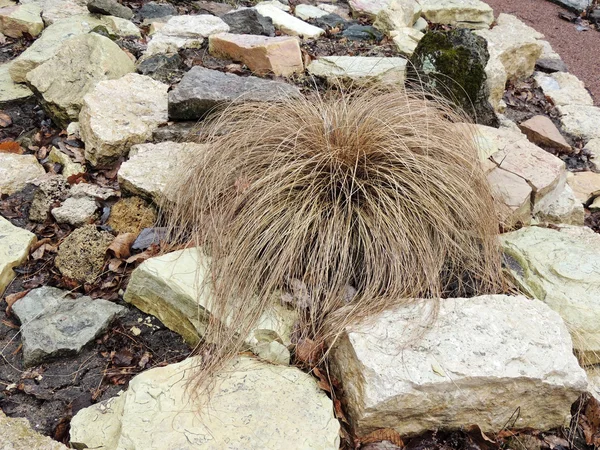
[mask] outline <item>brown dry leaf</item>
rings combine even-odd
[[[121,233],[115,238],[108,248],[108,251],[112,252],[115,257],[123,259],[129,258],[131,254],[130,250],[131,246],[137,237],[135,233]]]
[[[10,116],[2,111],[0,111],[0,127],[4,128],[9,126],[12,124],[12,120]]]
[[[125,260],[129,264],[137,264],[141,263],[147,259],[157,255],[159,251],[159,247],[155,244],[152,244],[148,249],[143,252],[139,254],[134,255]]]
[[[108,269],[113,272],[117,272],[118,270],[124,262],[122,259],[114,258],[113,258],[109,260],[108,265]]]
[[[2,324],[12,329],[18,329],[21,328],[17,325],[13,323],[6,320],[1,320],[3,321],[0,321]]]
[[[388,441],[395,445],[399,447],[404,447],[405,445],[399,433],[391,428],[385,428],[376,430],[361,438],[360,437],[360,441],[363,445],[376,442],[384,441]]]
[[[318,386],[323,390],[327,392],[332,392],[332,387],[329,381],[323,372],[319,369],[315,367],[313,370],[313,372],[318,379],[319,379]]]
[[[305,363],[310,365],[314,365],[319,359],[322,353],[322,346],[317,343],[311,339],[307,338],[300,340],[296,346],[295,352],[297,359]]]
[[[35,251],[31,252],[31,256],[34,260],[38,260],[43,258],[44,257],[45,249],[45,245],[41,245],[43,246],[38,247]]]
[[[22,298],[30,292],[30,290],[27,290],[15,293],[5,296],[5,300],[8,306],[7,305],[6,311],[6,315],[10,316],[11,314],[12,309],[12,305],[17,301]]]
[[[347,424],[349,424],[349,422],[344,414],[341,402],[339,399],[335,398],[333,401],[334,403],[334,407],[335,417],[339,420]]]
[[[586,405],[583,417],[584,421],[580,420],[586,441],[587,445],[600,446],[600,402],[593,397],[590,396]]]
[[[0,143],[0,153],[22,154],[24,153],[24,149],[20,146],[20,144],[14,141],[6,141]],[[1,122],[1,117],[0,120]]]

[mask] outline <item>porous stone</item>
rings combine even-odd
[[[476,30],[474,33],[484,38],[487,42],[487,48],[491,59],[499,59],[505,69],[508,79],[522,78],[530,76],[533,72],[536,62],[539,58],[542,52],[542,46],[539,41],[544,36],[532,28],[526,25],[514,16],[502,13],[498,17],[496,21],[496,25],[491,29]]]
[[[131,146],[151,139],[153,130],[168,120],[167,113],[168,104],[167,97],[168,86],[143,75],[130,73],[119,79],[99,82],[83,99],[83,105],[79,117],[82,139],[85,143],[85,157],[93,166],[106,165],[115,162],[119,157],[127,155]]]
[[[56,441],[33,430],[29,422],[26,418],[8,418],[0,409],[0,435],[3,438],[2,445],[3,450],[69,450],[66,446]]]
[[[61,174],[65,177],[69,177],[78,174],[86,172],[85,166],[72,160],[69,156],[53,146],[48,156],[50,161],[62,165],[62,170]]]
[[[93,13],[118,17],[129,20],[133,17],[133,11],[129,8],[121,4],[115,0],[88,0],[87,5],[88,10]]]
[[[0,64],[0,107],[10,102],[22,101],[32,96],[33,92],[25,85],[15,83],[12,79],[9,72],[12,62],[7,62],[9,63]]]
[[[47,219],[51,206],[55,203],[62,202],[67,197],[69,190],[69,185],[64,175],[49,175],[30,182],[35,188],[31,205],[29,211],[29,220],[35,222],[43,222]]]
[[[548,117],[541,115],[537,115],[521,123],[519,127],[523,133],[527,136],[530,141],[538,145],[542,145],[546,146],[570,153],[573,151],[571,147],[554,124]]]
[[[142,20],[147,19],[152,19],[164,17],[174,16],[178,13],[176,8],[170,3],[166,3],[148,2],[143,5],[140,9],[138,13]]]
[[[274,36],[275,30],[272,20],[268,17],[262,15],[252,8],[245,8],[230,12],[221,16],[222,20],[229,25],[229,32],[237,34],[246,34],[257,35]]]
[[[132,274],[123,299],[141,310],[158,318],[166,326],[179,334],[191,345],[195,345],[204,334],[210,315],[209,304],[212,294],[209,275],[210,260],[201,249],[191,248],[170,253],[144,261]],[[289,345],[294,324],[297,319],[297,313],[284,307],[279,300],[274,298],[270,308],[263,314],[246,340],[248,346],[254,346],[259,343],[277,341],[285,345]]]
[[[404,81],[406,72],[407,60],[403,58],[395,57],[375,57],[353,56],[330,56],[328,57],[322,57],[312,62],[307,68],[309,73],[313,75],[326,78],[330,83],[345,82],[363,83],[378,82],[399,84]]]
[[[575,76],[565,72],[559,72],[551,74],[545,74],[537,72],[534,77],[536,83],[542,90],[545,96],[550,98],[555,105],[593,105],[593,99],[585,87],[584,83]]]
[[[195,369],[200,363],[199,358],[190,358],[180,363],[146,371],[132,379],[127,392],[120,396],[82,410],[71,421],[71,444],[78,448],[102,448],[109,450],[126,447],[132,450],[148,449],[148,442],[160,442],[161,448],[185,449],[200,448],[208,450],[242,448],[246,450],[280,449],[299,450],[313,449],[335,450],[339,448],[339,422],[334,418],[332,401],[320,390],[312,377],[296,368],[269,364],[247,357],[237,357],[215,376],[214,387],[200,396],[198,404],[205,408],[191,406],[188,387]]]
[[[567,179],[569,186],[573,189],[575,196],[580,203],[585,204],[597,193],[600,193],[600,173],[597,173],[589,171],[583,171],[581,172],[569,172]]]
[[[82,282],[89,283],[93,283],[102,272],[106,252],[114,237],[110,233],[103,231],[97,231],[95,225],[86,225],[73,231],[62,243],[59,248],[55,261],[55,265],[64,276]]]
[[[509,229],[518,224],[529,224],[531,219],[531,199],[532,189],[530,185],[521,177],[508,171],[496,167],[487,174],[487,179],[491,187],[494,197],[499,218],[505,229]]]
[[[436,306],[436,300],[419,300],[415,304],[386,311],[369,321],[348,330],[337,343],[331,354],[335,372],[342,381],[351,421],[357,433],[363,435],[381,428],[392,428],[403,435],[411,435],[438,428],[461,428],[476,424],[484,432],[498,432],[512,419],[516,428],[551,429],[569,422],[571,405],[587,387],[586,376],[572,352],[572,343],[567,328],[559,315],[542,302],[519,296],[490,295],[471,298],[444,299],[437,302],[434,324],[424,329],[425,322]],[[540,403],[540,394],[545,402]]]
[[[294,36],[298,36],[306,38],[317,38],[326,32],[322,29],[309,24],[291,15],[272,5],[259,3],[255,8],[262,16],[269,17],[273,22],[275,28],[287,34]]]
[[[37,240],[34,234],[24,229],[14,226],[7,220],[0,216],[0,296],[2,296],[6,288],[16,275],[12,269],[18,266],[27,260],[30,248]]]
[[[567,184],[559,195],[555,199],[548,201],[542,200],[536,207],[537,210],[533,217],[539,222],[546,223],[576,225],[583,225],[585,214],[582,202],[578,200],[572,188]]]
[[[88,13],[86,5],[86,0],[20,0],[20,4],[34,4],[40,7],[42,11],[42,18],[46,26],[52,25],[62,19],[70,18],[74,16],[80,16]]]
[[[76,227],[93,222],[95,219],[98,206],[94,199],[87,197],[83,197],[79,198],[67,198],[60,207],[55,208],[50,211],[52,215],[58,223],[67,223]]]
[[[567,326],[573,339],[573,347],[576,351],[581,362],[585,364],[591,364],[600,362],[600,306],[597,300],[600,295],[600,236],[587,227],[564,226],[557,229],[537,227],[530,227],[501,235],[501,240],[504,252],[514,260],[517,266],[511,265],[510,272],[520,288],[529,295],[542,301],[560,314]]]
[[[158,203],[162,201],[167,194],[166,190],[181,169],[181,165],[190,155],[199,154],[207,149],[204,145],[191,143],[177,143],[168,141],[156,144],[140,144],[132,147],[129,160],[123,163],[118,172],[118,180],[122,190]]]
[[[494,20],[492,8],[485,3],[479,0],[421,0],[422,15],[430,22],[440,24],[446,24],[473,29],[488,29]]]
[[[169,92],[168,100],[169,118],[177,120],[195,120],[203,117],[214,107],[234,102],[247,101],[277,101],[287,97],[299,95],[299,89],[287,83],[265,80],[254,76],[244,77],[209,69],[199,66],[195,66],[185,74],[182,80],[174,89]]]
[[[252,72],[262,75],[272,73],[277,76],[289,76],[295,73],[302,73],[304,69],[302,56],[298,40],[293,37],[271,37],[223,33],[209,36],[209,50],[212,55],[219,57],[228,58],[246,65]]]
[[[71,299],[66,296],[70,293],[53,287],[45,286],[31,291],[13,305],[12,310],[21,323],[20,331],[23,350],[24,366],[29,368],[49,359],[61,356],[76,354],[86,345],[103,332],[114,318],[125,314],[126,308],[102,299],[93,299],[87,296]]]
[[[563,130],[567,133],[575,137],[581,138],[586,141],[600,137],[600,126],[597,125],[600,123],[600,108],[595,106],[581,105],[564,105],[557,107],[560,116],[560,120]]]
[[[12,194],[19,191],[24,188],[27,183],[45,174],[43,167],[38,163],[37,158],[33,155],[23,155],[4,153],[0,152],[0,194]]]
[[[68,39],[59,49],[54,56],[28,73],[26,77],[28,84],[42,101],[45,110],[57,125],[64,128],[72,121],[78,119],[84,95],[94,88],[99,81],[121,78],[124,75],[135,70],[134,64],[125,52],[116,44],[108,38],[94,33],[90,33]]]
[[[14,38],[19,38],[26,34],[35,37],[41,33],[44,27],[44,22],[42,21],[41,14],[42,11],[38,5],[34,4],[21,4],[19,5],[11,6],[0,8],[0,32],[7,36]]]
[[[411,28],[419,17],[421,13],[421,8],[420,4],[413,0],[390,0],[388,4],[377,13],[376,19],[374,22],[374,26],[383,32],[388,34],[393,31],[405,28]]]
[[[157,219],[157,214],[155,209],[146,201],[136,196],[122,198],[112,206],[110,216],[106,224],[119,233],[132,233],[138,235],[144,229],[148,227],[152,227],[155,223]]]

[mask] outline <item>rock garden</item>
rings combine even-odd
[[[600,102],[573,73],[543,34],[519,18],[482,0],[244,0],[240,2],[113,0],[0,0],[0,449],[192,450],[196,449],[537,450],[593,449],[600,445]],[[568,0],[562,22],[600,40],[600,9],[596,3]]]

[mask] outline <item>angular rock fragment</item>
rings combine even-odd
[[[407,60],[403,58],[395,57],[374,57],[352,56],[331,56],[327,57],[322,57],[313,61],[307,68],[308,72],[313,75],[323,77],[333,84],[340,82],[348,82],[369,83],[373,82],[394,83],[402,83],[405,79]]]
[[[519,127],[527,136],[530,141],[538,145],[543,145],[569,153],[573,151],[572,147],[569,145],[554,124],[547,116],[537,115],[521,123]]]
[[[47,27],[60,20],[77,16],[83,15],[88,13],[86,5],[87,0],[20,0],[20,4],[34,4],[40,7],[42,11],[42,18]]]
[[[600,122],[600,108],[595,106],[572,104],[569,105],[559,106],[557,108],[560,115],[560,120],[563,130],[567,133],[575,137],[588,141],[593,139],[600,138],[600,128],[598,125]]]
[[[13,38],[19,38],[26,34],[35,37],[41,33],[44,27],[44,22],[42,21],[41,14],[42,11],[38,5],[34,4],[21,4],[19,5],[0,8],[0,33]]]
[[[12,194],[19,191],[24,188],[26,184],[45,174],[45,171],[34,155],[23,155],[4,153],[0,153],[0,195],[5,194]]]
[[[299,36],[305,38],[316,38],[326,32],[322,29],[309,24],[289,14],[274,6],[265,3],[256,5],[255,9],[263,16],[268,17],[273,21],[275,28],[287,34],[294,36]]]
[[[6,63],[0,64],[0,107],[9,102],[22,101],[32,96],[33,92],[25,85],[15,83],[12,79],[9,72],[12,63]]]
[[[93,222],[96,216],[98,205],[94,199],[87,197],[82,197],[80,198],[69,198],[64,201],[60,207],[52,209],[51,213],[57,222],[58,223],[67,223],[76,227]]]
[[[413,0],[391,0],[385,7],[378,12],[374,25],[378,29],[388,34],[392,32],[405,28],[411,28],[419,17],[421,13],[421,5]]]
[[[149,203],[137,196],[123,198],[117,202],[112,206],[110,215],[107,224],[115,231],[119,233],[133,233],[137,235],[145,228],[153,226],[157,219],[157,214],[155,210]]]
[[[174,6],[169,3],[148,2],[143,5],[140,9],[138,13],[142,20],[147,19],[152,19],[177,15],[177,10]]]
[[[438,24],[446,24],[473,29],[488,29],[494,20],[492,8],[485,3],[479,0],[421,0],[422,14],[428,21]]]
[[[245,9],[239,9],[228,13],[221,16],[222,20],[229,25],[229,32],[237,34],[248,34],[257,35],[274,36],[275,30],[271,19],[262,15],[252,8],[247,8]]]
[[[517,224],[529,224],[531,220],[531,199],[532,189],[530,185],[521,177],[508,171],[496,167],[487,174],[487,178],[490,185],[496,202],[497,210],[504,228],[510,229]]]
[[[3,295],[4,291],[10,282],[14,279],[15,275],[13,268],[25,262],[28,256],[30,247],[37,241],[36,236],[32,233],[24,229],[14,226],[7,220],[0,216],[0,297]]]
[[[53,204],[61,202],[67,197],[69,190],[69,185],[64,175],[48,175],[30,183],[35,186],[35,190],[29,212],[29,220],[42,223],[46,220]]]
[[[3,439],[3,445],[6,449],[15,450],[69,450],[66,446],[56,441],[33,430],[29,422],[26,418],[8,418],[0,409],[0,435]]]
[[[584,225],[584,218],[585,214],[583,204],[576,196],[572,188],[567,183],[562,191],[556,198],[549,200],[544,200],[536,205],[536,210],[534,217],[538,222],[560,224],[576,225],[580,226]]]
[[[551,74],[545,74],[537,72],[534,77],[536,83],[542,90],[545,96],[549,97],[555,105],[559,106],[566,105],[593,105],[593,99],[585,87],[584,83],[575,76],[565,72],[559,72]]]
[[[297,17],[302,20],[307,20],[319,18],[324,16],[328,14],[327,12],[322,9],[312,5],[306,4],[300,4],[295,7],[294,14]]]
[[[600,193],[600,173],[596,173],[591,171],[584,171],[580,172],[570,172],[567,177],[567,181],[570,187],[573,189],[575,196],[580,203],[587,204],[592,198]]]
[[[90,12],[105,15],[114,16],[129,20],[133,17],[133,11],[129,8],[121,4],[115,0],[89,0],[87,3],[87,7]]]

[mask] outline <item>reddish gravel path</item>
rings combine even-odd
[[[558,13],[567,11],[546,0],[483,0],[493,8],[496,17],[501,13],[513,14],[529,25],[545,35],[553,48],[562,58],[567,65],[570,72],[582,80],[591,92],[596,105],[600,105],[600,33],[592,28],[588,31],[579,32],[574,24],[559,18]]]

